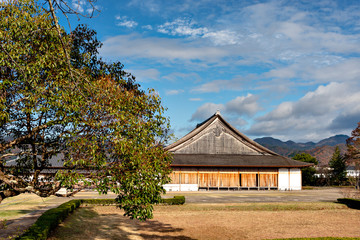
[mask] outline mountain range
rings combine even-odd
[[[319,166],[326,166],[330,160],[335,150],[335,147],[338,146],[342,154],[345,154],[346,150],[346,140],[350,137],[346,135],[336,135],[331,137],[324,139],[316,143],[312,142],[301,143],[297,143],[291,140],[284,142],[278,139],[270,137],[266,137],[254,139],[254,141],[271,150],[279,154],[287,157],[291,157],[298,153],[302,153],[303,152],[308,153],[314,157],[319,161]]]

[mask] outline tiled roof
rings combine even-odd
[[[225,167],[301,167],[312,166],[312,163],[307,163],[294,160],[284,157],[280,156],[262,155],[249,155],[227,154],[173,154],[173,159],[172,166],[186,166],[190,167],[209,166],[216,167],[214,166]]]

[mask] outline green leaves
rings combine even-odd
[[[25,183],[32,187],[33,191],[42,196],[53,194],[61,185],[70,188],[80,181],[85,184],[95,186],[100,193],[114,192],[119,195],[117,202],[129,217],[145,220],[152,217],[152,204],[160,202],[160,195],[164,192],[162,185],[169,181],[171,156],[161,147],[168,141],[169,121],[164,115],[165,108],[161,104],[161,100],[154,90],[143,91],[135,81],[135,77],[123,70],[123,66],[120,62],[106,63],[96,55],[101,44],[96,38],[96,32],[82,25],[70,34],[57,32],[56,21],[43,6],[32,0],[1,2],[0,19],[0,136],[6,136],[8,140],[0,139],[0,150],[7,153],[14,147],[20,150],[15,154],[16,162],[22,167],[10,172],[23,179]],[[40,174],[50,166],[54,156],[61,156],[66,169],[57,173],[55,178],[45,182],[40,181]],[[9,176],[10,171],[6,170],[8,175],[0,180],[0,187]],[[0,173],[3,169],[3,162],[10,159],[5,157],[0,163]],[[71,59],[67,59],[66,53],[70,53]]]
[[[332,168],[331,175],[331,180],[332,184],[340,185],[344,183],[346,179],[346,160],[344,156],[340,153],[340,150],[338,146],[337,145],[330,161],[329,162],[329,167]]]
[[[162,138],[167,139],[166,130],[167,119],[161,116],[163,110],[157,96],[127,90],[111,78],[104,78],[92,82],[92,91],[89,91],[89,102],[85,102],[79,111],[84,121],[79,125],[83,127],[81,137],[73,138],[69,141],[67,146],[74,153],[68,165],[78,166],[88,171],[87,179],[93,183],[100,193],[105,193],[109,190],[119,194],[117,201],[120,207],[124,209],[127,215],[135,218],[144,220],[152,217],[152,204],[160,202],[160,195],[164,192],[162,185],[169,181],[171,156],[163,150],[162,143],[158,139]],[[79,164],[80,158],[84,160]]]
[[[306,168],[302,168],[302,184],[305,185],[314,185],[316,180],[315,176],[316,170],[314,167],[304,167]],[[296,154],[293,158],[294,160],[298,160],[303,162],[314,163],[314,165],[317,165],[318,163],[317,159],[313,157],[309,154],[305,153],[300,153],[302,154]]]

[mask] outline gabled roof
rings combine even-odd
[[[168,151],[176,153],[180,153],[182,148],[194,143],[195,140],[199,139],[204,132],[209,131],[210,125],[221,125],[225,128],[218,130],[222,132],[232,136],[235,139],[246,147],[252,150],[252,154],[259,155],[279,155],[272,151],[262,146],[249,138],[240,132],[226,121],[220,114],[221,113],[217,112],[209,118],[203,122],[197,125],[195,129],[174,143],[164,148]],[[208,154],[205,151],[204,154]],[[191,153],[196,153],[195,151]]]
[[[302,162],[294,160],[281,156],[250,139],[228,123],[217,111],[216,113],[202,123],[198,124],[196,128],[186,135],[174,143],[164,149],[175,154],[174,155],[172,166],[198,166],[241,167],[300,167],[311,166],[312,164]]]

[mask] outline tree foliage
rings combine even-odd
[[[352,131],[351,136],[351,137],[347,139],[347,152],[345,155],[347,162],[352,165],[355,165],[355,169],[359,172],[360,172],[360,122],[359,122],[357,127]],[[356,185],[360,188],[360,177],[359,173],[357,177],[357,181]]]
[[[305,185],[314,185],[316,181],[315,175],[316,171],[315,167],[304,167],[306,168],[302,168],[302,184]],[[309,154],[305,153],[299,153],[301,154],[297,154],[292,158],[295,160],[301,161],[304,162],[312,163],[315,165],[319,164],[315,157],[313,157]]]
[[[332,168],[331,173],[331,180],[332,184],[340,185],[343,184],[346,179],[346,161],[345,157],[341,155],[340,150],[338,146],[337,145],[330,161],[329,162],[329,167]]]
[[[61,186],[71,187],[80,180],[87,184],[95,185],[100,193],[105,193],[109,190],[118,194],[117,201],[127,215],[134,218],[145,219],[152,216],[152,204],[160,201],[160,194],[164,191],[162,185],[168,182],[169,166],[171,158],[164,150],[162,146],[168,139],[169,120],[162,115],[165,111],[158,96],[152,89],[145,93],[135,81],[135,77],[124,71],[121,62],[105,63],[98,55],[98,49],[102,45],[96,38],[96,32],[81,25],[70,34],[60,29],[50,12],[32,0],[1,2],[0,21],[0,111],[0,200],[25,192],[32,192],[42,196],[48,196],[55,193]],[[51,168],[55,156],[59,158],[66,169],[56,173],[56,180],[53,175],[43,178],[45,172]]]
[[[66,104],[67,99],[72,99],[72,84],[69,80],[61,44],[50,17],[42,8],[30,1],[23,2],[12,1],[1,4],[0,14],[0,44],[1,48],[0,57],[1,66],[0,70],[1,78],[0,87],[1,95],[0,132],[2,137],[0,147],[1,155],[1,182],[2,198],[26,191],[36,192],[39,196],[46,196],[57,191],[60,185],[39,180],[40,172],[49,165],[49,159],[60,152],[63,146],[63,135],[68,129],[70,120],[74,115],[70,105]],[[9,159],[14,168],[5,171],[4,166]],[[64,40],[68,40],[68,36],[64,36]]]
[[[346,155],[349,160],[351,160],[359,162],[360,158],[360,122],[359,122],[357,127],[352,131],[351,136],[351,137],[347,139],[347,151]]]

